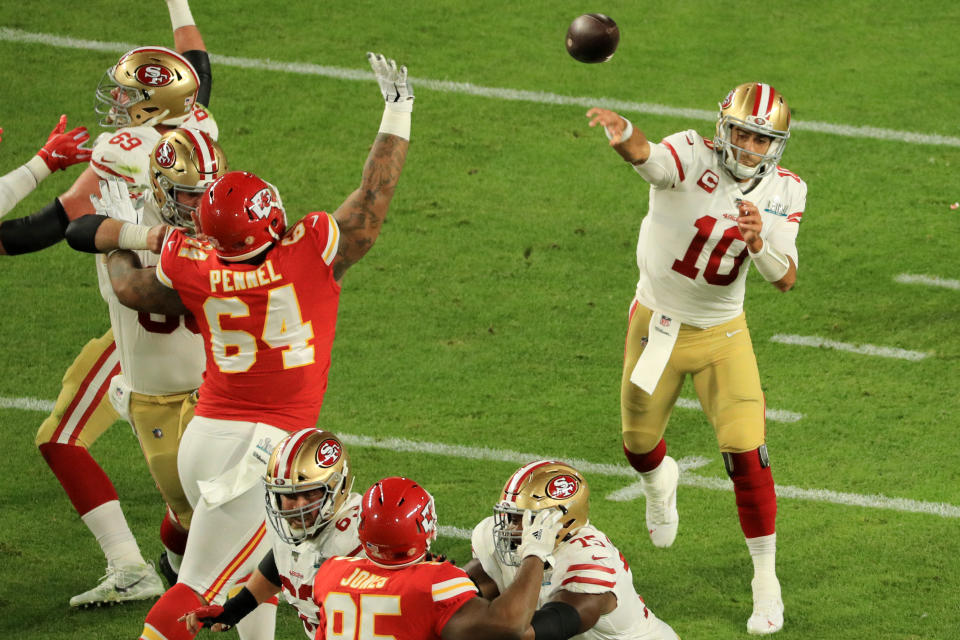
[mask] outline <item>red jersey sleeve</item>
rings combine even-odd
[[[156,269],[157,277],[160,282],[169,288],[180,289],[183,282],[189,282],[189,276],[200,270],[200,266],[209,258],[213,250],[211,246],[188,236],[180,229],[172,229],[167,233]]]

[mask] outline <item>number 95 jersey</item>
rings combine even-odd
[[[575,532],[572,538],[562,543],[554,550],[554,565],[546,569],[538,600],[538,608],[553,599],[559,590],[587,594],[611,592],[616,596],[618,604],[614,610],[600,617],[593,627],[574,637],[586,640],[673,640],[677,637],[669,625],[657,618],[634,589],[632,571],[621,553],[602,532],[588,524]],[[480,562],[484,571],[496,584],[501,594],[513,581],[519,568],[503,564],[495,549],[493,535],[494,519],[491,515],[479,523],[472,532],[472,554]]]
[[[281,241],[270,248],[260,264],[222,261],[210,245],[185,235],[181,229],[174,230],[166,237],[157,268],[157,278],[165,285],[176,290],[185,306],[194,314],[203,335],[206,353],[206,368],[195,415],[215,419],[260,422],[290,431],[315,426],[326,388],[340,292],[331,266],[338,249],[339,229],[332,215],[323,212],[309,214],[286,232]]]
[[[738,200],[748,200],[759,208],[762,221],[761,238],[788,256],[799,266],[795,241],[806,200],[807,186],[798,176],[780,167],[754,184],[738,182],[724,169],[712,142],[691,130],[670,135],[659,144],[650,143],[657,158],[634,168],[646,179],[656,171],[658,178],[651,182],[648,213],[641,223],[637,251],[639,278],[636,297],[641,304],[689,325],[708,328],[733,319],[742,312],[749,253],[735,220],[738,215]]]

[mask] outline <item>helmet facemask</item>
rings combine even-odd
[[[310,487],[303,485],[296,486],[297,491],[282,490],[267,484],[266,498],[267,515],[278,536],[285,542],[296,545],[316,535],[332,520],[337,510],[336,497],[343,487],[346,477],[338,472],[329,477],[329,484]],[[303,494],[311,494],[311,501],[284,510],[282,496],[294,497]],[[349,494],[349,488],[344,492]]]

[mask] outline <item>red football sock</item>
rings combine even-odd
[[[746,539],[769,535],[775,533],[775,522],[777,509],[775,488],[770,467],[762,467],[758,450],[753,450],[749,452],[726,454],[732,458],[733,471],[731,478],[733,482],[741,527]]]
[[[170,551],[180,556],[184,554],[187,541],[187,532],[182,531],[182,527],[174,522],[169,510],[168,509],[160,526],[160,538],[164,547]]]
[[[63,487],[77,512],[82,516],[97,507],[112,500],[118,500],[118,496],[110,479],[85,448],[80,446],[55,443],[44,443],[38,447],[41,454]]]
[[[628,461],[634,469],[641,473],[651,471],[658,467],[662,461],[666,453],[666,443],[662,438],[653,450],[644,454],[636,454],[627,449],[626,444],[623,445],[623,450]]]
[[[185,624],[176,620],[187,613],[206,604],[191,588],[182,583],[177,583],[164,593],[147,614],[140,640],[191,640],[196,636],[188,631]]]

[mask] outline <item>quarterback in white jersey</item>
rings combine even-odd
[[[199,608],[182,617],[190,633],[196,633],[203,624],[215,631],[225,631],[240,621],[259,604],[272,601],[279,592],[297,611],[308,638],[314,639],[319,623],[319,607],[313,599],[314,578],[320,565],[329,558],[336,556],[363,556],[358,530],[361,495],[351,492],[353,478],[348,455],[340,440],[332,433],[314,428],[307,428],[292,433],[277,444],[268,462],[264,481],[266,488],[266,514],[270,524],[271,548],[244,587],[221,606],[213,605]]]
[[[582,475],[573,467],[557,461],[542,460],[527,464],[514,473],[505,486],[500,500],[494,508],[495,515],[486,518],[474,528],[472,536],[473,560],[464,568],[480,588],[484,598],[493,598],[513,582],[519,568],[516,552],[522,532],[520,517],[525,509],[537,511],[557,506],[563,513],[563,527],[558,534],[549,565],[545,570],[538,605],[532,624],[537,640],[564,640],[573,636],[587,640],[676,640],[678,636],[667,623],[657,618],[635,591],[632,572],[625,558],[609,539],[588,522],[589,488]]]
[[[650,185],[648,213],[641,224],[637,249],[639,279],[631,308],[621,380],[621,421],[624,452],[631,465],[640,473],[646,500],[646,524],[653,544],[669,548],[678,532],[679,517],[675,502],[680,469],[674,459],[667,455],[663,433],[686,376],[691,374],[700,403],[714,428],[726,469],[733,481],[740,523],[754,564],[753,593],[754,608],[746,627],[751,634],[772,634],[783,626],[783,605],[775,565],[776,537],[776,498],[765,437],[765,403],[743,307],[746,274],[750,264],[779,291],[790,291],[796,280],[798,257],[796,238],[806,203],[807,186],[798,176],[778,165],[789,135],[790,110],[783,96],[767,83],[745,83],[730,91],[720,105],[715,137],[710,141],[691,130],[670,135],[658,143],[649,142],[645,134],[615,112],[595,107],[587,112],[591,126],[603,125],[612,146]]]

